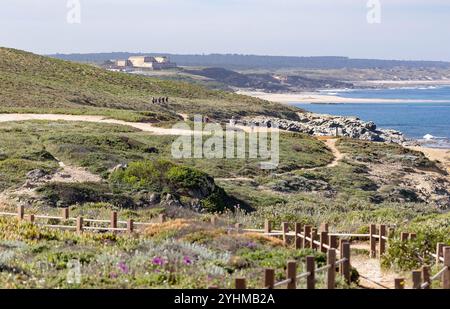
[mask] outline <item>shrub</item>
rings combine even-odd
[[[110,176],[110,182],[115,192],[123,192],[124,190],[141,191],[148,191],[160,193],[169,193],[176,196],[181,196],[183,201],[186,203],[193,199],[200,200],[200,204],[202,208],[210,212],[221,212],[227,208],[231,208],[239,202],[228,195],[223,189],[215,185],[214,179],[207,174],[197,170],[184,166],[175,164],[169,161],[159,159],[133,162],[125,169],[114,171]]]
[[[124,208],[129,208],[134,207],[133,200],[129,197],[124,195],[111,193],[107,184],[86,182],[87,183],[62,183],[54,182],[45,184],[37,189],[37,192],[41,194],[46,202],[53,207],[68,207],[75,204],[94,203],[102,202],[107,203]]]
[[[450,244],[450,213],[438,215],[438,214],[415,218],[405,229],[409,232],[413,232],[417,234],[416,239],[407,241],[401,241],[397,239],[390,240],[390,244],[386,254],[383,258],[382,263],[384,267],[394,267],[401,270],[411,270],[416,268],[425,263],[432,263],[433,259],[430,254],[435,252],[436,245],[439,242]]]

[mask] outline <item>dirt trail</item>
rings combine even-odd
[[[381,268],[380,260],[377,258],[369,258],[368,255],[370,248],[369,244],[366,242],[356,242],[351,245],[352,249],[366,250],[368,254],[358,254],[352,255],[351,259],[351,263],[352,267],[355,267],[360,275],[360,285],[363,287],[373,289],[395,289],[394,282],[395,278],[399,278],[403,276],[390,270],[386,270]]]
[[[100,123],[111,124],[115,124],[129,126],[146,132],[150,132],[155,135],[192,135],[192,130],[172,129],[155,127],[148,123],[130,122],[120,120],[112,119],[107,118],[103,116],[77,115],[51,114],[0,114],[0,122],[12,122],[32,120],[64,121],[87,122]]]
[[[351,263],[353,267],[355,267],[360,274],[360,286],[373,289],[395,289],[394,282],[395,278],[402,277],[397,274],[391,271],[387,270],[383,270],[380,265],[380,261],[377,259],[369,259],[367,256],[358,255],[351,257]],[[369,280],[365,279],[368,278]]]
[[[101,182],[101,177],[90,172],[80,167],[70,166],[65,165],[63,162],[59,161],[60,169],[48,179],[45,180],[45,182],[58,182],[75,183],[80,182],[78,183],[85,182]]]
[[[334,159],[331,163],[326,166],[327,167],[334,167],[338,165],[340,161],[344,158],[344,154],[342,154],[336,146],[337,139],[328,139],[324,142],[327,146],[332,152],[335,158]]]

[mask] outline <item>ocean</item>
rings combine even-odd
[[[378,99],[403,99],[426,100],[426,103],[417,102],[411,103],[364,103],[322,104],[294,104],[297,106],[308,111],[318,113],[345,116],[355,116],[366,121],[374,121],[379,128],[394,129],[402,132],[409,138],[417,140],[425,146],[439,148],[450,148],[450,86],[444,86],[440,87],[406,88],[369,90],[365,89],[350,90],[322,91],[323,95],[334,95],[349,98]],[[427,102],[430,100],[439,100],[439,102]]]

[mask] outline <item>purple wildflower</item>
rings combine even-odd
[[[255,249],[257,247],[256,243],[252,242],[248,242],[246,245],[247,248],[251,249]]]
[[[110,274],[110,278],[117,278],[118,276],[116,273],[112,272]]]
[[[129,272],[129,268],[126,264],[126,263],[122,261],[123,262],[119,262],[118,267],[124,274],[128,274]]]
[[[164,261],[163,259],[159,257],[155,257],[154,259],[153,257],[152,263],[155,265],[162,266],[164,265]]]
[[[184,264],[186,265],[190,265],[192,264],[192,260],[187,256],[184,256],[183,261]]]

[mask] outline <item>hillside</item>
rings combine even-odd
[[[290,92],[305,91],[319,89],[353,88],[353,84],[341,82],[330,79],[312,79],[294,75],[277,75],[269,73],[249,73],[245,74],[234,71],[221,68],[205,68],[203,69],[184,69],[183,72],[198,76],[206,77],[215,81],[232,87],[262,90],[266,92]]]
[[[221,91],[209,90],[203,87],[181,82],[170,81],[107,71],[93,66],[69,62],[36,55],[26,52],[12,49],[0,48],[0,105],[4,110],[21,108],[26,109],[63,109],[67,112],[67,108],[87,110],[97,113],[111,114],[111,110],[117,109],[140,112],[142,117],[149,117],[149,120],[169,120],[178,118],[177,113],[183,113],[187,114],[200,113],[222,121],[236,114],[242,115],[263,114],[276,115],[282,117],[295,118],[296,109],[248,97]],[[170,97],[170,103],[160,104],[151,103],[152,97]],[[110,109],[108,111],[98,109]]]

